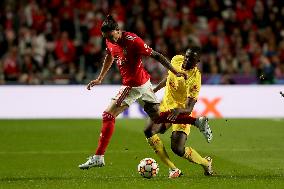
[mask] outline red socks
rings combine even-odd
[[[161,112],[158,118],[153,121],[158,124],[161,123],[167,123],[184,124],[190,124],[195,125],[196,118],[193,117],[186,113],[179,114],[175,121],[171,121],[166,118],[172,113],[169,111],[165,112]]]
[[[113,133],[114,129],[115,121],[115,117],[107,112],[103,112],[103,116],[102,114],[103,120],[103,125],[101,131],[99,140],[97,149],[95,154],[98,155],[104,155],[106,149],[109,143]]]
[[[95,154],[98,155],[104,155],[106,149],[109,143],[113,133],[114,129],[115,121],[115,117],[109,113],[104,111],[102,116],[103,118],[103,123],[97,149]],[[190,124],[194,125],[196,120],[197,119],[193,117],[188,114],[181,114],[177,117],[175,121],[171,121],[166,118],[170,115],[170,112],[162,112],[159,117],[155,120],[153,121],[156,123],[167,123],[186,124]]]

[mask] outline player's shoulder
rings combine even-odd
[[[196,66],[195,68],[196,74],[200,77],[201,77],[201,73],[200,69]]]
[[[174,62],[179,62],[184,60],[184,56],[182,55],[175,55],[172,59],[171,61]]]
[[[198,67],[196,65],[194,68],[189,70],[188,73],[190,73],[190,74],[195,76],[196,77],[201,77],[201,73]]]
[[[171,64],[176,68],[180,68],[184,60],[184,56],[182,55],[175,55],[171,60]]]
[[[139,38],[136,34],[131,32],[125,32],[127,31],[123,32],[123,36],[125,40],[130,41],[134,41],[134,40]]]
[[[107,47],[111,47],[115,45],[114,44],[110,42],[110,41],[106,39],[106,41],[105,42]]]

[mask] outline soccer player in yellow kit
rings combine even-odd
[[[198,47],[194,47],[187,50],[185,56],[181,55],[177,55],[172,58],[171,62],[174,68],[180,71],[184,71],[188,76],[187,80],[175,76],[169,71],[168,76],[161,81],[153,91],[156,92],[165,86],[165,94],[160,106],[160,115],[167,111],[167,119],[174,120],[181,114],[191,114],[194,106],[197,100],[201,85],[201,74],[196,65],[200,60],[200,55],[201,49]],[[156,124],[152,121],[146,128],[144,132],[148,142],[152,147],[160,158],[169,168],[169,178],[175,178],[181,176],[182,172],[174,164],[169,158],[164,146],[157,133],[162,133],[172,125],[171,146],[172,151],[179,156],[184,158],[191,162],[201,165],[204,169],[204,175],[213,175],[212,164],[212,158],[208,157],[201,157],[192,147],[185,147],[186,140],[190,132],[191,125],[187,124]],[[200,117],[198,121],[195,122],[195,126],[203,133],[208,142],[210,142],[212,138],[212,132],[208,124],[208,118],[204,117]],[[203,121],[207,122],[207,126],[206,129],[202,130],[200,125],[197,124]]]

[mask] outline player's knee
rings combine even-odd
[[[148,127],[147,127],[145,128],[144,129],[144,135],[147,137],[145,138],[149,138],[153,136],[152,128]]]
[[[161,124],[159,132],[160,134],[164,134],[167,130],[168,129],[165,123]]]
[[[184,146],[172,145],[171,148],[173,152],[177,155],[181,157],[183,157],[183,156],[185,152]]]
[[[116,119],[115,118],[115,116],[110,113],[106,111],[104,111],[102,115],[103,121],[108,121]]]
[[[159,104],[147,103],[145,103],[144,108],[144,110],[152,120],[154,120],[158,118],[159,116],[159,107],[158,109]]]

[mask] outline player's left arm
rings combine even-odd
[[[161,63],[162,65],[173,73],[178,77],[185,77],[183,78],[187,79],[187,75],[184,73],[183,72],[179,72],[173,67],[168,59],[160,53],[154,50],[152,50],[152,52],[150,56]]]
[[[197,101],[196,99],[189,97],[188,96],[186,103],[186,107],[184,108],[176,108],[171,110],[171,114],[168,117],[168,119],[173,121],[177,118],[179,114],[185,113],[187,114],[191,114],[194,107]]]

